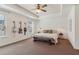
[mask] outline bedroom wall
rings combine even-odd
[[[75,5],[75,45],[76,49],[79,49],[79,5]]]
[[[39,31],[40,28],[50,28],[55,29],[59,31],[64,33],[64,37],[67,38],[67,19],[64,17],[57,15],[53,16],[55,15],[49,15],[49,16],[41,18],[40,19],[37,27]]]
[[[75,5],[73,5],[70,11],[68,18],[68,36],[69,40],[73,47],[74,49],[75,47]]]
[[[30,18],[28,18],[19,14],[7,11],[3,10],[5,11],[1,11],[0,9],[0,14],[7,16],[6,17],[6,22],[5,22],[7,27],[6,28],[6,36],[2,37],[0,37],[0,46],[6,45],[11,43],[23,40],[28,38],[31,37],[31,34],[25,34],[27,35],[22,34],[18,34],[19,22],[20,21],[22,21],[22,27],[24,27],[24,24],[23,24],[25,21],[27,24],[29,19],[30,21]],[[17,26],[16,25],[17,29],[16,31],[18,31],[14,34],[13,35],[12,28],[13,24],[12,21],[15,21]],[[32,19],[31,18],[31,20],[32,20]],[[29,25],[30,24],[28,24],[28,25]],[[34,29],[33,30],[34,32]],[[28,30],[27,29],[27,31],[28,31]]]
[[[79,5],[73,5],[73,6],[69,15],[68,20],[68,30],[69,28],[68,32],[69,40],[71,43],[73,47],[73,48],[78,49],[79,49]],[[70,31],[69,27],[70,29],[69,23],[70,25],[70,20],[72,20],[72,28],[71,26],[72,30],[73,31]]]
[[[22,23],[27,22],[27,18],[18,14],[15,14],[10,12],[10,13],[3,12],[1,13],[0,14],[2,14],[6,16],[6,23],[5,21],[6,25],[6,36],[4,37],[0,37],[0,46],[4,45],[15,42],[21,40],[22,40],[26,38],[28,37],[22,34],[18,34],[19,23],[18,25],[19,21],[20,21],[24,22]],[[14,34],[13,35],[12,29],[13,25],[12,21],[15,21],[17,26],[15,27],[17,27],[16,31],[18,31]],[[22,28],[24,25],[23,23]],[[1,11],[0,10],[0,12],[1,12]]]

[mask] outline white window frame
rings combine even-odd
[[[2,14],[0,14],[0,16],[3,16],[4,17],[4,21],[5,31],[4,35],[0,35],[0,37],[8,37],[6,36],[6,32],[7,24],[6,23],[7,19],[6,21],[6,16]]]

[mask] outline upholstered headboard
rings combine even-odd
[[[48,29],[46,29],[42,31],[44,32],[42,33],[57,33],[57,30]]]
[[[57,33],[57,30],[51,29],[42,29],[42,28],[37,32],[42,33]]]

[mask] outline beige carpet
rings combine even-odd
[[[10,45],[0,48],[0,54],[3,55],[74,55],[79,54],[79,51],[78,50],[74,50],[68,40],[59,40],[59,43],[55,46],[56,45],[51,45],[51,47],[48,43],[42,42],[36,41],[38,42],[33,42],[33,39],[27,39],[29,40],[25,40],[21,42],[20,42]]]

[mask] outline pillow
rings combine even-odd
[[[57,33],[57,30],[47,29],[49,30],[43,30],[43,33],[49,33],[54,34],[52,33]]]
[[[51,30],[43,30],[43,33],[53,33],[53,31]]]
[[[53,30],[52,29],[53,33],[57,33],[57,30]]]
[[[43,33],[48,33],[48,30],[43,30]]]
[[[52,30],[48,30],[48,33],[53,33],[53,31]]]

